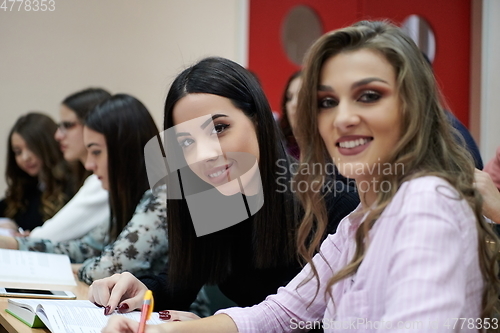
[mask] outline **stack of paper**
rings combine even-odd
[[[69,258],[67,255],[53,254],[36,252],[0,249],[0,261],[2,268],[0,271],[0,282],[30,283],[41,284],[68,285],[76,285]]]

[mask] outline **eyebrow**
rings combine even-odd
[[[91,148],[93,146],[99,146],[99,144],[97,143],[91,143],[87,145],[87,148]]]
[[[386,84],[390,84],[388,82],[382,79],[374,77],[369,78],[363,79],[362,80],[355,82],[351,85],[351,89],[354,89],[361,86],[368,84],[372,82],[381,82]],[[318,88],[319,91],[334,91],[332,87],[327,85],[319,85]]]
[[[203,122],[200,126],[201,129],[204,129],[214,120],[221,117],[228,117],[227,115],[221,114],[215,114],[211,118],[207,119],[204,123]],[[188,136],[191,134],[188,132],[180,132],[176,134],[176,137]]]

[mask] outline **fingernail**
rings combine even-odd
[[[128,304],[124,303],[123,303],[121,304],[120,304],[118,308],[118,312],[122,313],[129,309],[129,308]]]
[[[160,313],[159,316],[161,320],[167,320],[171,319],[171,315],[169,314]]]
[[[176,319],[172,320],[175,321],[180,321],[182,320]]]
[[[95,305],[101,308],[103,307],[103,306],[95,302],[94,303]]]
[[[158,312],[160,313],[158,314],[170,314],[169,310],[162,310]]]
[[[110,306],[106,306],[104,310],[104,315],[109,315],[110,310],[111,310]]]

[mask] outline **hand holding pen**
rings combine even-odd
[[[144,296],[143,307],[142,305],[141,313],[141,317],[138,330],[137,333],[143,333],[145,332],[146,322],[151,316],[154,306],[154,301],[151,290],[147,290]]]

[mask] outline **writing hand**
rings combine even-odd
[[[148,289],[144,284],[129,272],[125,272],[120,274],[115,274],[110,277],[94,281],[89,288],[88,295],[88,299],[97,305],[105,307],[105,315],[111,314],[117,307],[119,312],[124,313],[132,311],[141,308],[143,301],[144,294]]]

